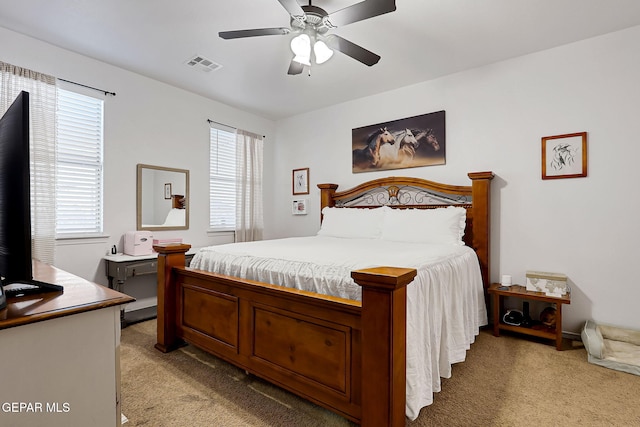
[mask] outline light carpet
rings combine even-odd
[[[579,342],[566,342],[566,351],[556,351],[552,342],[538,342],[523,337],[509,336],[493,337],[489,331],[482,331],[468,353],[466,362],[454,365],[452,378],[443,380],[441,392],[435,394],[435,403],[423,409],[415,422],[406,421],[408,427],[428,426],[640,426],[640,377],[587,363],[586,352]],[[213,426],[280,426],[284,427],[319,426],[353,426],[347,420],[253,376],[192,346],[187,346],[165,355],[154,348],[156,321],[150,320],[123,328],[121,345],[122,411],[129,421],[124,426],[182,427]]]

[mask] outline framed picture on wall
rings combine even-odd
[[[542,139],[542,180],[551,179],[583,177],[587,176],[587,132],[575,133],[544,137]]]
[[[309,194],[309,168],[303,168],[299,169],[294,169],[292,175],[292,189],[293,195],[300,195]]]
[[[165,183],[164,186],[164,199],[171,199],[172,195],[172,184],[170,183]]]
[[[295,215],[306,215],[307,213],[307,199],[299,199],[297,200],[293,200],[292,209],[292,214]]]
[[[352,129],[352,173],[442,165],[446,164],[445,115],[445,110],[374,124]]]

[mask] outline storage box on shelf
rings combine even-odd
[[[142,256],[151,255],[153,252],[153,236],[150,231],[131,231],[124,234],[124,249],[123,251],[125,255],[136,256]]]
[[[543,292],[548,296],[560,297],[566,295],[569,290],[567,283],[567,275],[560,273],[545,272],[539,271],[526,271],[526,290],[530,291]]]

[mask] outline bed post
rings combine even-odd
[[[334,195],[338,186],[337,184],[319,184],[317,185],[321,192],[321,203],[320,212],[325,207],[331,207],[335,206]],[[321,214],[321,221],[322,219],[322,212]]]
[[[155,245],[154,249],[158,254],[157,291],[157,342],[154,347],[165,353],[169,352],[183,345],[183,341],[177,338],[176,330],[178,311],[176,289],[176,285],[172,279],[172,268],[178,266],[185,267],[185,253],[192,247],[187,244],[169,244],[167,245]]]
[[[380,267],[354,271],[350,274],[356,283],[362,287],[362,313],[361,317],[362,333],[362,396],[361,425],[368,427],[405,427],[406,384],[406,287],[418,273],[415,269]]]
[[[472,181],[473,219],[473,246],[476,251],[480,264],[484,288],[487,289],[490,283],[489,281],[490,249],[490,203],[491,205],[490,183],[494,176],[493,172],[474,172],[467,174]]]

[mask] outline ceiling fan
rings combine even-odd
[[[334,49],[370,67],[380,61],[380,56],[335,34],[326,34],[329,30],[355,22],[364,20],[396,10],[395,0],[365,0],[329,14],[322,8],[312,5],[310,0],[308,5],[299,5],[296,0],[278,0],[290,15],[290,28],[282,27],[240,30],[219,32],[219,36],[224,39],[230,39],[272,35],[287,35],[291,33],[299,33],[291,41],[291,47],[294,54],[287,73],[291,75],[301,74],[305,66],[311,67],[311,56],[312,46],[316,64],[320,64],[328,60],[333,54]]]

